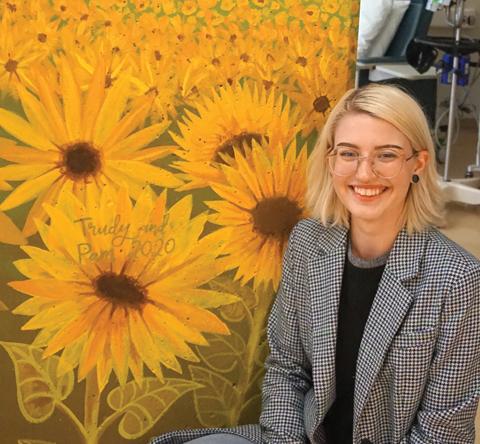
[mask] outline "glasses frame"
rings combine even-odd
[[[402,154],[403,161],[401,166],[398,172],[392,176],[387,176],[389,177],[379,175],[376,171],[373,164],[373,160],[370,160],[372,154],[364,156],[359,156],[356,160],[356,166],[355,170],[351,173],[347,174],[340,174],[336,173],[332,167],[330,160],[328,160],[329,168],[332,174],[339,177],[346,177],[355,174],[358,170],[361,161],[368,159],[371,171],[373,172],[375,176],[381,179],[391,179],[399,175],[403,168],[405,163],[418,155],[418,151],[413,151],[412,156],[411,154],[408,158]],[[337,156],[338,151],[335,149],[333,149],[331,154],[327,154],[327,159],[334,158]]]

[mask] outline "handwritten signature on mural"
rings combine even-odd
[[[81,265],[86,261],[94,262],[103,259],[115,260],[115,251],[121,251],[127,247],[128,255],[128,259],[134,260],[140,256],[149,257],[153,259],[160,256],[170,254],[175,251],[176,243],[173,237],[165,238],[165,228],[169,221],[169,214],[167,213],[160,224],[154,224],[150,223],[141,225],[133,232],[132,223],[122,223],[120,214],[116,215],[112,224],[97,225],[92,221],[93,217],[83,217],[72,222],[80,224],[83,233],[86,238],[103,236],[109,238],[109,248],[100,250],[95,250],[90,242],[77,243],[77,248],[78,260]],[[126,245],[129,241],[130,245]]]

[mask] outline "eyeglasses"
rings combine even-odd
[[[375,151],[367,156],[360,156],[358,152],[349,148],[338,148],[332,154],[328,155],[329,166],[332,173],[338,176],[347,176],[355,174],[359,166],[360,162],[367,159],[373,172],[377,177],[385,179],[390,179],[398,175],[402,169],[405,162],[408,161],[417,155],[415,151],[411,156],[407,158],[403,154],[391,149],[384,149]]]

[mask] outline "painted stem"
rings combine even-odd
[[[118,411],[113,413],[105,419],[98,429],[98,433],[97,434],[99,440],[103,434],[111,425],[115,420],[123,414],[125,413],[125,410],[120,410]]]
[[[86,444],[98,444],[98,422],[100,402],[100,394],[95,371],[91,371],[86,378],[86,385],[84,407],[84,422],[86,433]]]
[[[57,409],[64,413],[75,425],[82,438],[85,440],[87,439],[87,434],[85,428],[74,413],[62,402],[58,402],[56,405]]]
[[[246,349],[246,353],[244,357],[245,366],[245,370],[241,375],[237,387],[239,395],[237,403],[232,410],[231,421],[231,425],[238,425],[245,401],[246,394],[251,386],[255,360],[259,352],[259,345],[262,333],[271,303],[271,295],[268,290],[260,291],[259,298],[259,303],[255,309],[251,325],[251,329]]]

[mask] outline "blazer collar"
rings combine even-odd
[[[427,237],[426,232],[410,235],[403,229],[398,235],[388,259],[364,332],[357,362],[356,381],[355,401],[354,406],[354,426],[356,427],[386,353],[413,300],[413,295],[406,287],[407,281],[415,277],[419,271]],[[323,230],[319,235],[317,245],[317,254],[310,258],[308,265],[309,286],[313,323],[313,369],[314,387],[321,418],[327,412],[335,397],[335,349],[337,330],[338,309],[348,237],[348,229],[340,225]]]
[[[392,275],[396,276],[399,281],[405,281],[414,277],[418,274],[422,258],[424,254],[425,246],[429,230],[424,231],[410,235],[407,233],[406,229],[402,229],[399,233],[389,256],[386,267]]]
[[[329,228],[324,228],[320,234],[317,241],[318,251],[319,255],[332,254],[336,254],[340,250],[345,250],[348,239],[348,230],[345,226],[337,225]]]
[[[415,298],[415,294],[407,282],[412,279],[419,273],[421,261],[424,254],[428,233],[424,232],[408,235],[407,230],[402,230],[397,237],[393,248],[390,254],[369,314],[362,338],[357,360],[355,384],[354,411],[354,436],[370,393],[383,363],[391,342],[397,333]]]
[[[401,282],[412,278],[418,274],[422,257],[424,253],[426,239],[430,230],[427,230],[409,235],[404,227],[398,234],[388,259],[386,267],[392,275],[396,276]],[[324,230],[320,235],[318,239],[318,255],[326,255],[337,254],[341,251],[345,251],[348,240],[348,228],[338,225]]]

